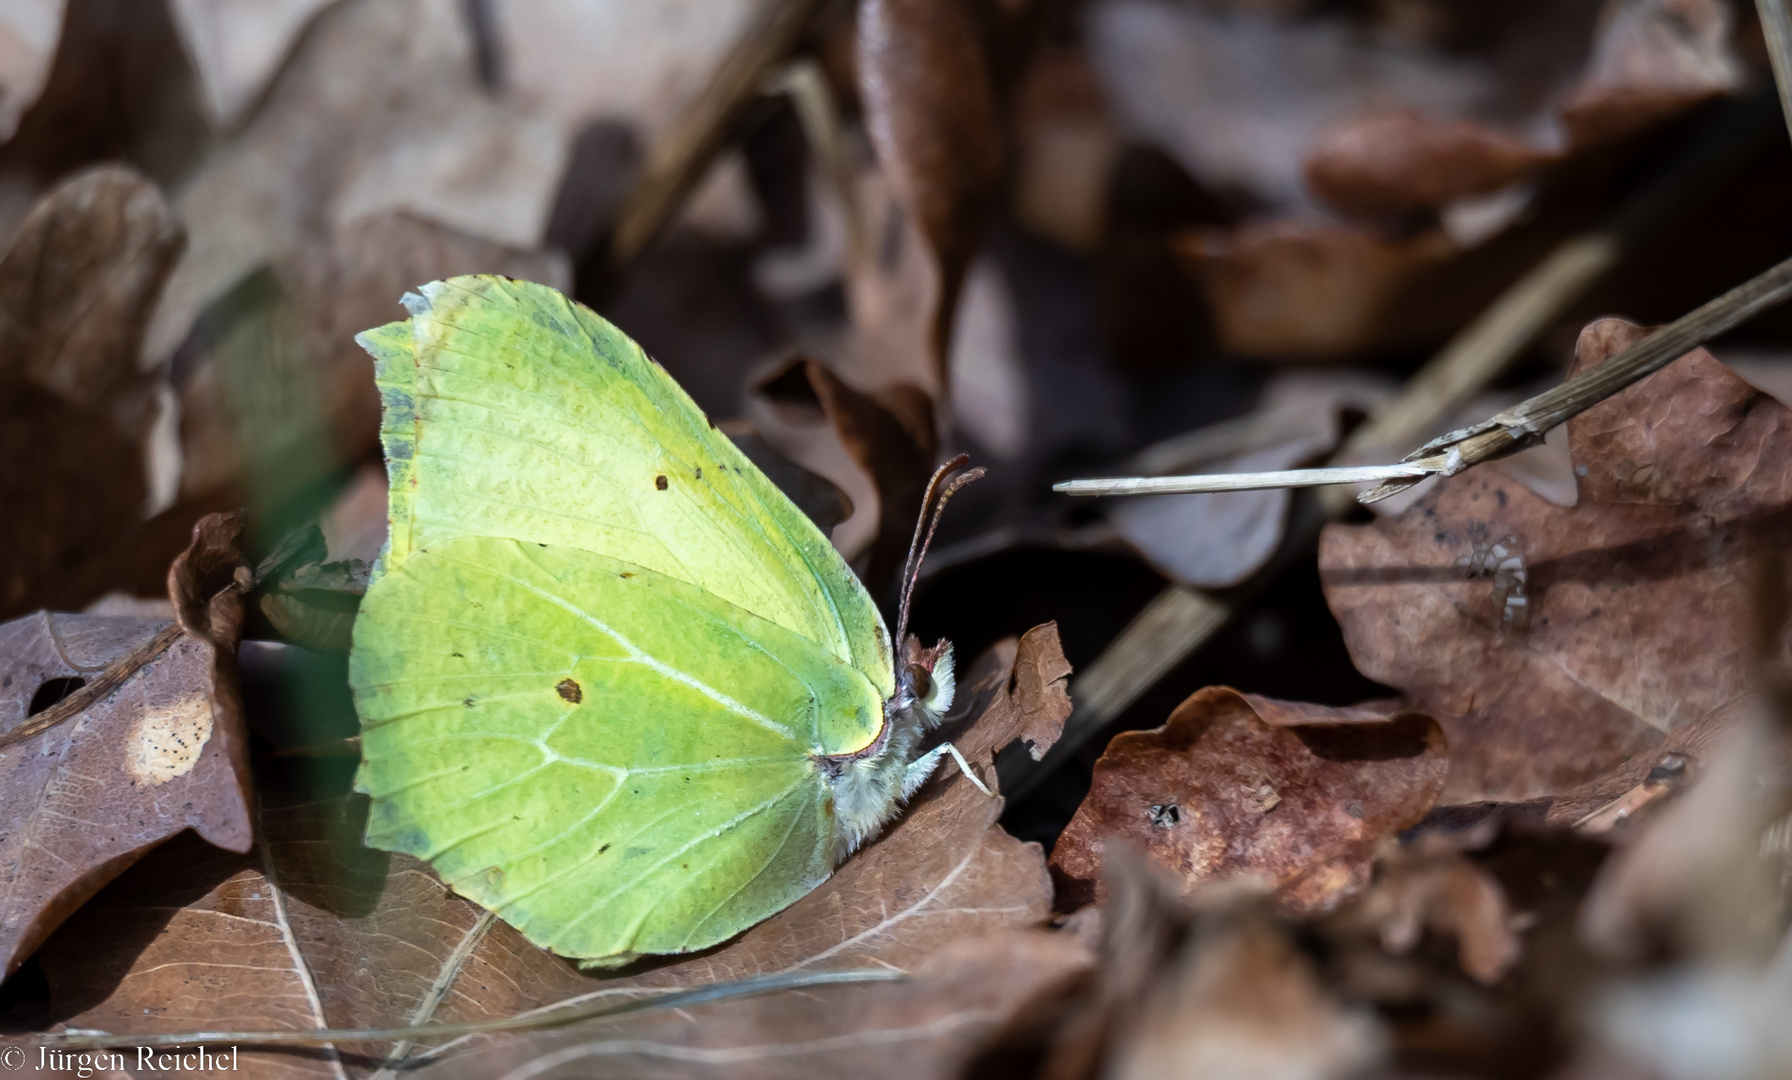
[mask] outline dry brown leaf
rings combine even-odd
[[[1273,557],[1283,538],[1291,495],[1286,489],[1195,495],[1118,499],[1108,513],[1115,528],[1148,562],[1173,580],[1198,587],[1219,588],[1241,584]],[[1265,471],[1293,468],[1334,447],[1340,434],[1337,408],[1314,409],[1304,431],[1272,446],[1254,449],[1201,463],[1201,472]]]
[[[1311,207],[1311,196],[1302,179],[1303,160],[1326,130],[1365,115],[1401,108],[1418,109],[1438,123],[1501,117],[1519,130],[1548,122],[1548,105],[1585,62],[1585,46],[1600,0],[1561,0],[1557,3],[1474,9],[1466,18],[1483,24],[1448,52],[1389,33],[1365,33],[1342,10],[1300,19],[1157,0],[1110,0],[1092,7],[1088,33],[1090,56],[1118,120],[1135,135],[1168,151],[1190,174],[1213,191],[1241,193],[1250,204],[1278,212]],[[1442,5],[1453,17],[1463,5]]]
[[[996,91],[980,28],[971,6],[958,0],[868,0],[858,11],[858,76],[867,129],[898,200],[917,223],[933,252],[941,284],[929,318],[931,351],[940,387],[948,386],[947,364],[953,313],[983,217],[1001,179],[1004,136],[997,115]]]
[[[1004,748],[1019,740],[1033,761],[1040,761],[1059,737],[1072,709],[1067,683],[1073,670],[1062,652],[1057,623],[1051,622],[1030,629],[1015,643],[1010,638],[996,644],[959,678],[976,717],[973,727],[962,737],[954,738],[955,744],[972,763],[991,763]]]
[[[549,117],[570,134],[596,121],[625,120],[642,143],[650,145],[669,130],[701,94],[735,43],[765,5],[757,0],[657,0],[653,3],[591,3],[579,0],[502,0],[491,5],[491,32],[496,40],[496,80],[532,113]]]
[[[1719,0],[1624,0],[1603,12],[1601,29],[1584,74],[1560,106],[1562,122],[1575,146],[1588,146],[1627,136],[1681,113],[1696,104],[1741,88],[1744,70],[1732,47],[1733,8]]]
[[[1521,946],[1503,888],[1492,876],[1462,855],[1445,837],[1427,831],[1407,846],[1390,845],[1378,861],[1374,883],[1339,912],[1333,924],[1336,929],[1374,931],[1387,953],[1404,954],[1415,948],[1426,930],[1454,937],[1458,943],[1458,958],[1463,971],[1484,984],[1494,984],[1520,959]]]
[[[278,0],[248,5],[209,0],[170,0],[170,14],[195,71],[211,121],[218,129],[234,128],[264,91],[304,28],[330,0]]]
[[[0,16],[0,142],[10,138],[17,128],[20,118],[42,92],[49,76],[67,0],[29,0],[11,5]]]
[[[1367,883],[1371,858],[1380,841],[1418,822],[1438,799],[1449,764],[1442,732],[1434,721],[1421,713],[1375,705],[1338,708],[1278,701],[1211,686],[1185,699],[1161,728],[1117,735],[1096,764],[1091,790],[1054,848],[1051,865],[1066,909],[1100,897],[1104,854],[1117,839],[1143,850],[1175,878],[1186,894],[1230,878],[1255,877],[1276,889],[1279,899],[1293,911],[1326,910]]]
[[[1372,1014],[1343,1006],[1321,985],[1313,964],[1265,907],[1241,904],[1234,911],[1206,913],[1198,919],[1180,954],[1145,997],[1113,1049],[1104,1075],[1121,1080],[1246,1080],[1269,1076],[1318,1080],[1343,1079],[1364,1073],[1381,1058],[1386,1039]]]
[[[0,625],[0,712],[7,714],[7,730],[0,734],[0,760],[8,768],[0,792],[0,819],[10,823],[0,843],[5,889],[0,895],[0,968],[9,976],[69,914],[148,850],[189,827],[217,846],[242,851],[250,845],[247,737],[234,676],[234,654],[241,621],[241,599],[233,586],[201,595],[198,589],[231,582],[241,522],[214,516],[195,530],[194,542],[169,575],[179,621],[40,613]]]
[[[958,979],[959,962],[930,957],[953,940],[979,941],[983,960],[1007,975],[954,998],[930,989],[943,1039],[935,1051],[956,1061],[1027,997],[1087,963],[1082,947],[1036,930],[1050,915],[1050,885],[1039,846],[1015,841],[995,824],[1003,803],[982,794],[949,767],[925,788],[894,827],[797,904],[709,953],[614,977],[584,976],[445,889],[423,863],[361,848],[362,804],[358,799],[264,811],[260,850],[246,858],[226,859],[194,846],[175,848],[97,900],[43,952],[56,1007],[71,1025],[116,1031],[373,1025],[486,1020],[568,1002],[623,1000],[727,980],[785,972],[863,967],[909,970],[926,980],[929,962],[948,965]],[[1064,666],[1049,627],[974,664],[967,678],[977,704],[989,701],[990,733],[975,721],[963,742],[985,770],[994,746],[1038,727],[1036,701],[1058,681],[1041,679]],[[444,1055],[476,1050],[475,1063],[560,1046],[542,1032],[458,1039],[442,1048]],[[329,1075],[329,1060],[287,1054],[257,1058],[270,1075]],[[877,1024],[878,1002],[911,1000],[871,997],[858,1023]],[[659,1038],[688,1038],[649,1019],[644,1021]],[[213,962],[221,949],[241,958],[227,969]],[[358,1047],[376,1059],[390,1048]],[[352,1073],[370,1064],[349,1060]]]
[[[45,945],[40,960],[51,986],[52,1006],[68,1026],[124,1031],[402,1026],[445,1017],[490,1019],[580,981],[564,963],[526,943],[515,931],[447,890],[424,863],[363,848],[364,800],[340,800],[263,809],[254,851],[238,856],[180,840],[143,862],[94,900]],[[245,1051],[242,1066],[262,1077],[341,1076],[330,1051]],[[340,1055],[348,1075],[365,1075],[393,1048],[347,1044]]]
[[[949,941],[913,966],[909,981],[836,986],[821,992],[779,994],[606,1023],[597,1023],[452,1057],[419,1073],[433,1080],[498,1077],[570,1078],[609,1075],[649,1078],[723,1077],[780,1080],[850,1076],[874,1080],[953,1080],[1006,1027],[1083,979],[1092,960],[1086,947],[1070,936],[1038,929],[1005,929]]]
[[[1357,667],[1372,679],[1400,688],[1444,724],[1451,742],[1451,773],[1445,801],[1516,800],[1564,792],[1634,757],[1654,754],[1668,734],[1724,708],[1748,688],[1747,631],[1738,614],[1749,609],[1748,558],[1763,547],[1783,547],[1792,473],[1792,415],[1699,349],[1567,423],[1580,501],[1558,508],[1492,467],[1441,481],[1433,492],[1397,517],[1365,526],[1330,526],[1321,540],[1321,577]],[[1645,332],[1619,320],[1601,320],[1582,332],[1576,365],[1597,364]]]
[[[565,140],[557,127],[490,93],[478,75],[478,44],[460,5],[452,0],[350,0],[321,11],[273,82],[264,100],[241,132],[212,152],[178,194],[177,205],[190,230],[190,245],[156,311],[144,350],[152,358],[168,357],[187,336],[199,314],[256,269],[299,248],[303,241],[381,212],[406,210],[472,235],[519,248],[533,248],[542,236],[565,154]]]
[[[1472,120],[1436,120],[1411,109],[1388,113],[1368,114],[1322,131],[1307,150],[1304,166],[1305,182],[1316,196],[1342,211],[1374,219],[1441,206],[1454,199],[1493,192],[1520,179],[1556,156],[1516,136]]]
[[[1619,849],[1601,869],[1580,910],[1581,940],[1604,954],[1633,959],[1661,947],[1679,948],[1709,960],[1751,962],[1770,953],[1777,941],[1786,880],[1786,846],[1772,835],[1785,829],[1785,780],[1788,749],[1781,734],[1768,729],[1757,703],[1744,722],[1735,724],[1715,749],[1704,775],[1689,791],[1659,811],[1631,842]]]
[[[1092,990],[1056,1029],[1042,1074],[1045,1080],[1070,1080],[1099,1074],[1114,1077],[1324,1077],[1357,1075],[1378,1058],[1385,1040],[1374,1019],[1340,1005],[1323,986],[1311,960],[1291,941],[1289,926],[1260,888],[1242,881],[1202,893],[1192,905],[1178,898],[1179,884],[1136,849],[1120,844],[1105,867],[1107,899],[1100,910],[1098,962]]]
[[[1204,231],[1180,238],[1176,248],[1190,274],[1201,284],[1213,311],[1219,339],[1226,348],[1249,355],[1327,359],[1368,350],[1410,346],[1448,332],[1464,313],[1462,302],[1413,306],[1414,292],[1434,281],[1439,269],[1457,258],[1461,249],[1439,229],[1428,230],[1404,239],[1389,239],[1368,228],[1321,223],[1280,221],[1247,225],[1229,234]]]
[[[1081,48],[1060,47],[1042,51],[1020,86],[1015,107],[1016,162],[1013,201],[1015,218],[1032,230],[1074,250],[1090,253],[1099,247],[1107,228],[1109,183],[1121,149],[1121,137],[1109,118],[1087,56]]]
[[[56,188],[32,210],[0,264],[0,466],[0,499],[16,510],[0,519],[0,549],[9,553],[0,592],[0,613],[11,614],[53,604],[70,606],[92,596],[66,597],[68,581],[89,572],[121,524],[138,520],[148,500],[145,439],[156,413],[157,377],[138,370],[138,351],[149,310],[182,244],[181,229],[152,183],[129,168],[105,166],[78,173]]]
[[[341,225],[326,238],[305,242],[278,263],[275,271],[297,307],[318,385],[320,411],[329,428],[338,460],[352,461],[376,449],[380,406],[367,354],[352,340],[359,331],[404,317],[399,298],[422,283],[468,273],[500,274],[570,291],[573,279],[566,258],[558,252],[526,251],[482,238],[404,211],[387,211]]]
[[[775,408],[818,418],[824,415],[853,461],[871,477],[877,497],[877,530],[858,575],[874,596],[889,586],[903,565],[923,496],[938,453],[932,402],[924,392],[910,385],[896,385],[870,394],[852,388],[816,360],[796,359],[758,384],[758,394]]]

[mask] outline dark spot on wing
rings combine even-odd
[[[658,475],[655,479],[655,486],[658,491],[667,491],[669,486],[668,478],[664,475]]]
[[[578,683],[569,677],[558,682],[555,688],[560,697],[570,703],[577,704],[582,701],[582,689]]]
[[[619,575],[620,578],[627,579],[631,578],[635,576],[632,572],[620,572]]]

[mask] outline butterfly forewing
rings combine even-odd
[[[393,487],[393,530],[383,566],[395,568],[420,549],[457,536],[496,536],[582,548],[638,564],[688,583],[809,639],[859,669],[886,698],[895,690],[887,634],[874,604],[825,536],[716,429],[668,375],[625,336],[596,315],[546,287],[488,276],[433,283],[409,299],[412,368],[403,365],[402,334],[387,326],[363,335],[363,344],[376,355],[387,420],[384,429]]]

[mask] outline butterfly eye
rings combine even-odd
[[[906,674],[911,690],[916,697],[924,701],[931,696],[933,689],[933,681],[929,671],[918,664],[909,664],[906,668]]]

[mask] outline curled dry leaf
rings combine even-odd
[[[924,391],[910,385],[896,385],[870,394],[854,389],[814,359],[797,359],[759,383],[757,392],[775,411],[806,416],[825,416],[851,460],[870,477],[876,494],[877,527],[859,575],[874,596],[888,587],[902,567],[914,528],[914,520],[939,451],[932,403]]]
[[[1248,1080],[1268,1076],[1342,1080],[1365,1072],[1381,1058],[1386,1038],[1372,1015],[1343,1006],[1323,988],[1313,965],[1265,905],[1240,904],[1232,911],[1202,913],[1177,957],[1146,996],[1128,1029],[1116,1042],[1105,1075],[1121,1080]]]
[[[1052,866],[1063,908],[1099,899],[1103,857],[1115,838],[1140,848],[1176,878],[1185,893],[1228,878],[1253,877],[1268,883],[1291,911],[1328,910],[1365,884],[1378,842],[1418,822],[1435,803],[1450,767],[1442,730],[1423,713],[1372,705],[1339,708],[1283,702],[1213,686],[1187,698],[1160,728],[1117,735],[1096,764],[1090,793],[1053,849]]]
[[[1573,508],[1550,504],[1492,466],[1440,481],[1432,493],[1398,516],[1365,526],[1329,526],[1321,542],[1320,567],[1325,591],[1359,671],[1404,693],[1444,724],[1451,742],[1451,771],[1445,801],[1516,800],[1565,792],[1632,758],[1655,754],[1669,734],[1719,711],[1749,688],[1748,632],[1736,613],[1749,610],[1751,554],[1781,546],[1792,489],[1792,415],[1699,349],[1567,423],[1580,498]],[[1641,328],[1610,318],[1590,325],[1579,339],[1577,367],[1598,363],[1644,334]]]
[[[179,621],[40,613],[0,625],[0,769],[0,819],[10,823],[0,843],[5,889],[0,894],[0,966],[8,976],[74,910],[151,848],[189,827],[218,847],[241,852],[250,846],[248,745],[233,671],[241,602],[233,585],[202,599],[192,588],[199,582],[231,581],[240,521],[214,516],[196,528],[194,544],[170,575]]]
[[[1516,136],[1469,119],[1431,119],[1412,109],[1388,113],[1368,114],[1324,130],[1309,147],[1304,164],[1305,183],[1317,197],[1345,212],[1369,218],[1379,218],[1417,210],[1437,208],[1454,199],[1493,192],[1520,179],[1555,156]]]
[[[313,651],[346,653],[350,646],[354,618],[369,581],[370,563],[359,560],[329,561],[328,545],[322,530],[314,525],[298,530],[283,540],[255,571],[254,587],[249,599],[281,639]]]
[[[1787,866],[1786,844],[1773,835],[1786,830],[1786,774],[1792,757],[1783,735],[1764,722],[1757,702],[1746,719],[1724,735],[1701,779],[1689,791],[1660,810],[1637,837],[1617,851],[1601,869],[1580,911],[1581,939],[1604,954],[1633,959],[1665,944],[1714,961],[1752,962],[1771,953],[1778,939],[1778,912],[1783,908]]]
[[[1062,1080],[1095,1075],[1095,1065],[1106,1059],[1099,1075],[1117,1077],[1340,1077],[1358,1075],[1380,1058],[1386,1038],[1372,1017],[1343,1006],[1324,988],[1310,958],[1294,944],[1289,927],[1260,888],[1241,882],[1204,892],[1192,905],[1177,898],[1178,884],[1137,851],[1121,845],[1106,864],[1107,900],[1103,905],[1094,989],[1058,1028],[1043,1074],[1046,1080]]]
[[[75,606],[93,595],[68,596],[70,582],[91,578],[119,529],[140,518],[148,498],[145,439],[156,415],[158,379],[137,367],[144,322],[182,244],[182,229],[150,181],[126,167],[105,166],[78,173],[50,192],[27,216],[0,265],[0,499],[12,510],[0,517],[0,549],[9,554],[0,584],[0,615],[46,606]]]
[[[561,964],[447,890],[422,862],[365,849],[360,842],[366,806],[358,799],[262,809],[254,851],[233,855],[194,842],[176,841],[143,862],[94,900],[45,945],[40,957],[56,1011],[67,1026],[126,1031],[402,1026],[449,1012],[483,1017],[487,987],[495,1009],[543,984],[571,981]],[[243,1049],[242,1068],[264,1077],[341,1076],[329,1051],[272,1052]],[[391,1047],[343,1046],[344,1066],[363,1076]]]
[[[1561,120],[1575,146],[1592,145],[1633,134],[1708,99],[1739,90],[1745,70],[1732,48],[1733,8],[1719,0],[1626,0],[1607,9],[1586,70],[1561,105]]]
[[[1430,47],[1399,33],[1363,34],[1338,14],[1290,20],[1156,0],[1108,0],[1091,8],[1090,54],[1120,121],[1142,139],[1161,145],[1209,190],[1241,193],[1262,210],[1235,232],[1191,237],[1181,246],[1189,269],[1205,292],[1222,345],[1250,356],[1315,358],[1432,348],[1466,323],[1545,250],[1534,236],[1512,235],[1505,244],[1483,244],[1517,219],[1528,201],[1523,192],[1503,187],[1558,159],[1571,163],[1604,142],[1658,127],[1701,101],[1739,89],[1742,68],[1731,43],[1729,6],[1718,0],[1627,0],[1505,6],[1464,16],[1442,4],[1428,18],[1467,24],[1450,49]],[[1315,220],[1310,201],[1316,196],[1350,213],[1377,218],[1442,208],[1446,228],[1406,235]],[[1384,4],[1382,14],[1420,5]]]
[[[1331,358],[1365,350],[1412,346],[1442,335],[1471,313],[1474,299],[1450,302],[1446,291],[1435,288],[1439,271],[1461,253],[1456,243],[1436,228],[1393,240],[1370,228],[1324,223],[1273,221],[1245,226],[1231,233],[1202,231],[1179,238],[1176,247],[1187,271],[1201,284],[1213,310],[1217,332],[1224,347],[1249,355]]]
[[[1426,930],[1456,938],[1461,969],[1484,985],[1497,982],[1519,959],[1521,946],[1503,888],[1492,876],[1462,855],[1444,836],[1426,831],[1408,846],[1389,844],[1377,862],[1375,882],[1337,914],[1333,930],[1368,930],[1374,932],[1385,950],[1396,955],[1413,950]]]
[[[88,907],[42,954],[57,1011],[71,1025],[116,1031],[380,1025],[484,1020],[603,999],[625,1000],[728,980],[794,971],[873,967],[916,972],[928,993],[865,998],[863,1008],[833,1012],[832,1030],[883,1030],[891,1011],[925,1007],[938,1042],[913,1032],[914,1045],[958,1062],[1028,997],[1087,965],[1086,950],[1071,939],[1038,930],[1050,915],[1050,884],[1039,847],[1012,839],[995,824],[1002,807],[948,768],[927,785],[893,828],[797,904],[716,950],[654,968],[609,977],[585,976],[446,889],[423,863],[361,847],[365,805],[358,799],[263,810],[260,849],[247,857],[224,857],[194,845],[169,849]],[[556,1032],[470,1037],[405,1053],[442,1057],[440,1068],[452,1073],[462,1052],[474,1063],[533,1059],[587,1041],[587,1032],[643,1032],[660,1041],[690,1040],[729,1060],[728,1041],[751,1046],[746,1029],[763,1023],[801,1042],[815,1021],[786,994],[758,1013],[752,1005],[720,1007],[718,1023],[704,1032],[646,1017]],[[1017,654],[1042,673],[1062,668],[1053,633],[1043,627],[978,659],[968,683],[996,704],[974,718],[963,742],[985,769],[992,749],[1020,732],[1036,678],[1013,670]],[[289,1054],[260,1057],[270,1076],[332,1074],[334,1062]],[[934,954],[958,940],[1001,977],[961,979],[970,963]],[[364,1072],[392,1049],[353,1047],[368,1060],[343,1055],[350,1072]],[[221,950],[239,959],[227,968],[214,962]],[[929,974],[949,969],[957,990]],[[833,1053],[820,1043],[802,1054]]]
[[[1067,685],[1072,669],[1062,651],[1057,624],[1053,621],[1028,630],[1016,643],[1000,641],[962,675],[960,684],[971,703],[975,724],[954,742],[972,763],[993,763],[998,753],[1013,742],[1020,741],[1033,761],[1040,761],[1059,737],[1072,709]]]
[[[914,219],[934,252],[941,283],[930,320],[932,352],[941,388],[950,385],[945,368],[956,299],[971,258],[981,220],[1001,180],[1004,135],[997,116],[996,93],[982,35],[971,5],[952,0],[868,0],[858,11],[858,82],[869,134],[899,202]]]

